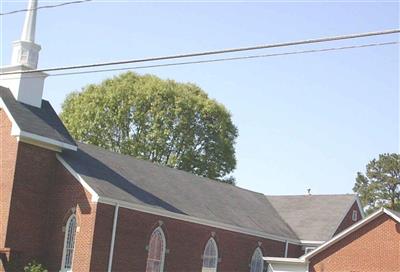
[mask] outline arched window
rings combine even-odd
[[[74,251],[75,243],[76,230],[77,226],[76,215],[72,214],[68,219],[66,223],[65,230],[64,247],[63,251],[62,264],[61,271],[72,271],[72,264]]]
[[[216,272],[217,270],[218,256],[218,250],[217,245],[214,239],[210,238],[207,243],[204,250],[202,272]]]
[[[153,232],[151,236],[148,248],[148,255],[146,268],[146,272],[162,272],[163,270],[165,253],[166,249],[166,243],[164,234],[160,226],[153,231]]]
[[[263,256],[261,249],[259,247],[257,248],[256,248],[252,256],[251,263],[251,267],[250,272],[262,272],[264,267],[264,263]]]

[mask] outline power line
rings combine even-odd
[[[66,2],[54,5],[39,6],[39,7],[31,9],[23,9],[11,11],[10,12],[0,13],[0,16],[10,15],[13,14],[30,11],[34,10],[45,9],[54,8],[68,5],[77,4],[93,1],[94,0],[80,0],[78,1]]]
[[[27,73],[48,72],[64,70],[72,70],[105,66],[109,66],[127,64],[148,62],[195,57],[204,56],[215,55],[238,52],[257,50],[264,49],[285,47],[297,45],[309,44],[352,39],[365,37],[376,36],[400,33],[400,29],[393,29],[391,30],[387,30],[375,32],[360,33],[347,35],[326,37],[322,38],[295,41],[280,43],[262,45],[246,47],[226,49],[191,53],[147,58],[126,60],[121,61],[105,62],[101,63],[59,67],[42,69],[0,73],[0,75],[23,74]]]
[[[158,64],[141,66],[125,67],[121,68],[99,69],[83,71],[71,72],[66,72],[51,74],[48,76],[61,76],[81,74],[97,73],[102,72],[117,71],[139,69],[153,68],[174,66],[178,66],[194,64],[201,64],[219,62],[241,60],[262,58],[282,56],[303,54],[323,52],[338,51],[343,50],[364,48],[391,45],[399,44],[400,42],[394,41],[390,41],[392,42],[374,43],[349,46],[327,48],[288,52],[268,54],[258,55],[252,55],[235,57],[225,58],[221,58],[205,60],[193,61],[181,62]],[[12,78],[7,78],[4,80],[10,79],[14,79]],[[32,75],[31,77],[37,77]]]
[[[349,46],[340,47],[309,50],[298,51],[278,53],[271,54],[255,55],[243,56],[239,57],[223,58],[195,61],[181,62],[151,65],[120,68],[104,69],[86,71],[74,72],[59,73],[48,75],[51,76],[58,76],[78,74],[96,73],[100,72],[117,71],[137,69],[155,68],[160,67],[177,66],[195,64],[201,64],[219,62],[241,60],[252,59],[272,57],[302,54],[324,52],[335,51],[360,48],[372,47],[399,44],[399,42],[394,41],[392,42],[378,43]]]

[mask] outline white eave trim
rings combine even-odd
[[[22,131],[11,114],[4,102],[2,98],[0,98],[0,108],[3,108],[7,116],[10,120],[12,124],[11,135],[16,136],[18,141],[25,142],[30,144],[35,145],[52,150],[60,152],[62,148],[70,150],[77,151],[77,146],[65,143],[42,136],[28,132]]]
[[[224,223],[217,222],[209,220],[167,211],[156,208],[151,207],[119,200],[103,197],[99,197],[98,202],[100,203],[112,205],[119,205],[120,208],[125,208],[138,211],[152,214],[166,217],[187,222],[204,225],[226,230],[244,234],[263,238],[272,240],[279,241],[286,243],[287,241],[293,244],[301,244],[299,240],[293,239],[288,239],[287,237],[283,237],[245,228]]]
[[[356,200],[360,211],[361,213],[362,218],[365,218],[366,214],[365,213],[362,205],[358,194],[356,196]]]
[[[308,263],[308,261],[298,258],[291,258],[273,257],[263,257],[264,260],[271,264],[278,263],[284,263],[299,264],[303,264]]]
[[[99,198],[99,196],[95,191],[95,190],[88,185],[84,180],[68,163],[58,154],[56,154],[56,157],[59,161],[68,171],[71,175],[75,177],[84,188],[85,189],[91,194],[92,198],[92,202],[98,202]]]
[[[398,222],[400,223],[400,217],[399,217],[390,211],[384,208],[381,208],[381,209],[372,214],[365,218],[357,222],[348,228],[338,234],[331,239],[326,242],[307,254],[303,255],[300,259],[307,260],[334,244],[355,231],[359,229],[382,214],[387,214]]]
[[[69,149],[67,150],[77,151],[77,146],[68,144],[55,140],[35,134],[23,131],[20,131],[19,134],[12,136],[16,136],[23,142],[25,142],[33,144],[36,142],[40,144],[45,144],[40,146],[44,147],[48,144],[49,148],[54,147],[58,147],[62,149]]]
[[[106,204],[114,206],[118,205],[121,208],[125,208],[133,210],[170,218],[187,222],[204,225],[217,228],[235,232],[262,238],[278,241],[284,242],[284,243],[288,242],[299,245],[301,244],[300,240],[292,239],[287,238],[249,229],[213,221],[167,211],[157,208],[128,202],[105,197],[99,196],[95,191],[59,154],[55,154],[57,158],[61,163],[82,185],[92,196],[92,201],[94,202]]]
[[[301,245],[310,245],[312,246],[317,245],[317,246],[322,244],[326,241],[322,241],[308,240],[300,240]]]

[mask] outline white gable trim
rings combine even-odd
[[[358,195],[356,195],[356,199],[359,209],[361,213],[362,218],[365,218],[366,214],[365,215],[364,209],[361,203],[360,199]]]
[[[99,196],[95,191],[95,190],[90,187],[83,179],[59,154],[56,154],[56,157],[58,160],[68,171],[75,179],[79,181],[84,188],[85,189],[91,194],[92,198],[92,202],[98,202],[99,198]]]
[[[356,202],[358,206],[358,210],[359,210],[361,214],[361,218],[364,218],[364,212],[362,210],[362,206],[360,206],[360,202],[357,195],[356,197],[355,195],[354,199],[349,206],[345,211],[345,213],[344,213],[339,221],[336,226],[333,233],[332,232],[332,237],[333,237],[343,221],[346,217],[346,216],[351,210],[352,207]]]
[[[400,223],[400,218],[396,215],[390,211],[384,208],[381,208],[381,209],[377,211],[369,216],[359,221],[340,233],[314,250],[307,254],[306,254],[299,258],[303,260],[308,260],[312,257],[329,247],[347,236],[357,230],[364,226],[371,221],[383,214],[387,214],[398,222]]]
[[[394,219],[399,223],[400,223],[400,217],[392,212],[392,211],[385,209],[384,208],[384,212],[388,215],[392,217]]]
[[[3,108],[7,116],[11,122],[12,123],[12,127],[11,134],[14,135],[20,131],[20,129],[17,124],[15,120],[11,114],[9,110],[5,104],[2,98],[0,96],[0,108]]]
[[[7,116],[12,124],[11,135],[17,137],[17,140],[23,142],[34,145],[44,148],[59,152],[61,152],[61,149],[66,149],[76,151],[78,147],[73,145],[68,144],[55,140],[35,134],[23,131],[20,128],[11,114],[9,110],[5,104],[2,98],[0,98],[0,108],[3,108]]]

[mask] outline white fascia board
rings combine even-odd
[[[385,209],[383,209],[386,214],[390,216],[394,219],[399,223],[400,223],[400,217],[395,214],[389,210],[384,208]]]
[[[18,141],[20,141],[35,145],[55,151],[60,152],[62,148],[70,150],[77,151],[77,146],[72,145],[68,144],[55,140],[35,134],[27,132],[21,130],[5,104],[2,98],[0,98],[0,108],[3,108],[7,116],[12,124],[11,135],[16,136]]]
[[[2,98],[0,96],[0,108],[3,108],[7,116],[11,122],[12,124],[12,134],[16,133],[20,131],[20,129],[17,124],[15,120],[8,109],[4,102]]]
[[[191,216],[175,213],[151,207],[119,200],[103,197],[99,197],[98,202],[105,204],[114,205],[112,206],[118,205],[122,208],[125,208],[138,211],[166,217],[192,223],[209,226],[230,231],[263,238],[278,241],[285,242],[287,241],[294,244],[300,244],[300,240],[291,239],[262,232],[245,228],[232,225],[199,218]]]
[[[358,194],[356,196],[356,200],[360,211],[361,213],[362,218],[365,218],[366,214],[365,213],[362,205]]]
[[[309,272],[309,263],[306,261],[301,260],[298,258],[290,258],[270,257],[266,257],[262,258],[268,263],[268,272]]]
[[[301,245],[306,245],[315,246],[315,245],[317,246],[322,244],[326,241],[322,241],[308,240],[300,240]]]
[[[273,257],[263,257],[263,259],[269,263],[299,263],[303,264],[307,263],[307,261],[299,258],[291,258]]]
[[[387,213],[387,210],[386,210],[382,208],[381,209],[377,211],[369,216],[357,222],[348,228],[338,234],[332,238],[312,251],[300,257],[301,259],[308,260],[315,255],[339,241],[343,238],[362,227],[377,217],[383,214],[383,213]]]
[[[20,131],[18,135],[12,135],[15,136],[19,136],[21,141],[29,140],[29,142],[27,143],[37,142],[41,144],[48,145],[51,147],[53,146],[58,147],[62,149],[66,149],[74,151],[77,151],[77,146],[72,145],[68,144],[55,140],[49,138],[23,131]]]
[[[95,191],[94,189],[90,187],[88,183],[84,181],[84,180],[68,163],[58,154],[56,154],[56,157],[61,164],[66,168],[71,175],[75,177],[84,188],[85,189],[90,193],[92,197],[91,201],[94,202],[98,202],[99,198],[99,196]]]

